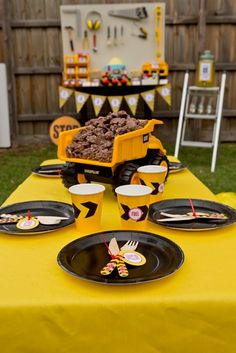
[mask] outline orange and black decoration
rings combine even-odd
[[[98,204],[91,202],[83,202],[85,203],[81,203],[81,209],[80,209],[74,204],[72,204],[74,209],[76,219],[80,216],[82,216],[84,218],[88,218],[93,216],[96,212],[98,205]]]

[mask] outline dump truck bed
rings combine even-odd
[[[163,124],[163,122],[159,120],[155,119],[150,119],[147,123],[143,128],[121,135],[119,135],[114,138],[112,158],[111,162],[102,162],[95,160],[90,159],[70,158],[67,156],[66,151],[67,146],[71,144],[73,139],[77,134],[78,132],[86,127],[79,128],[62,132],[59,136],[58,149],[57,154],[59,159],[69,162],[86,164],[91,165],[95,165],[107,167],[112,167],[117,164],[127,161],[138,159],[146,156],[147,151],[149,147],[150,135],[153,131],[156,124]]]

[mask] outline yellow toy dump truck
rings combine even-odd
[[[113,142],[111,149],[111,158],[109,162],[100,161],[87,158],[79,158],[69,155],[68,157],[68,148],[72,143],[76,135],[87,127],[70,130],[60,133],[58,144],[58,158],[66,162],[61,172],[62,181],[67,188],[74,184],[94,181],[111,184],[115,187],[120,185],[137,183],[137,167],[148,164],[163,165],[169,169],[169,162],[166,155],[166,151],[163,147],[159,139],[152,134],[154,128],[157,124],[161,124],[164,122],[154,119],[150,120],[140,121],[145,123],[145,126],[130,132],[115,136]]]

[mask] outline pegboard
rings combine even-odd
[[[78,53],[90,53],[90,69],[93,71],[102,71],[105,64],[108,64],[112,58],[118,58],[126,65],[127,71],[136,70],[140,71],[141,67],[144,62],[149,62],[153,63],[157,62],[157,55],[161,60],[165,60],[164,44],[165,38],[165,3],[127,3],[129,4],[75,5],[64,5],[60,6],[62,36],[63,50],[63,55],[74,55]],[[129,14],[135,15],[137,8],[145,8],[147,14],[147,18],[137,19],[130,19],[110,16],[108,12],[112,11],[127,10]],[[96,20],[101,22],[100,28],[97,30],[88,29],[87,22],[92,20],[94,25]],[[141,33],[140,26],[148,32],[146,40],[137,36]],[[85,47],[84,34],[86,30],[88,35],[89,48]],[[93,36],[96,35],[96,45],[97,51],[93,51]],[[160,9],[161,15],[157,19],[156,12],[157,5]],[[110,30],[111,43],[108,43],[108,26]],[[116,27],[116,41],[114,41],[115,31]],[[73,46],[72,52],[71,41]]]

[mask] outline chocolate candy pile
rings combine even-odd
[[[115,136],[124,134],[142,128],[146,125],[147,121],[139,120],[132,117],[124,111],[123,111],[109,113],[106,117],[101,116],[97,118],[89,120],[85,125],[85,128],[81,129],[74,137],[71,144],[67,146],[66,153],[69,158],[88,159],[104,162],[112,162],[113,143]]]

